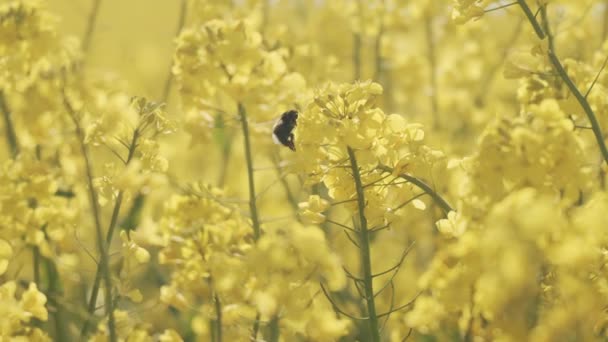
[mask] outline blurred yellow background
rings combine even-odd
[[[157,99],[161,97],[164,81],[168,75],[173,51],[173,43],[178,25],[181,2],[176,0],[100,0],[99,10],[87,60],[89,66],[100,70],[117,72],[120,78],[128,81],[130,90],[135,94]],[[48,0],[48,9],[59,17],[58,25],[60,33],[80,38],[84,36],[87,24],[89,22],[91,10],[97,0]]]

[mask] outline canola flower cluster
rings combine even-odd
[[[608,125],[607,31],[608,13],[602,0],[581,1],[397,0],[278,1],[182,0],[179,24],[165,78],[159,81],[160,96],[133,86],[121,73],[91,65],[100,0],[94,2],[85,35],[80,39],[62,34],[50,3],[32,0],[0,0],[0,340],[57,341],[402,341],[406,340],[505,341],[591,341],[608,339],[608,233],[606,179],[608,156],[604,135]],[[293,151],[272,141],[284,111],[297,110]]]

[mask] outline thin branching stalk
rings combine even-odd
[[[261,234],[260,229],[260,224],[256,200],[253,160],[249,133],[249,129],[246,108],[239,102],[238,108],[243,134],[244,145],[248,176],[249,196],[249,201],[250,211],[254,233],[254,238],[257,242]]]
[[[112,303],[112,281],[109,268],[109,261],[107,245],[103,237],[103,233],[101,225],[101,219],[98,204],[98,196],[95,190],[93,179],[93,174],[92,165],[87,147],[85,143],[85,134],[77,117],[77,114],[69,102],[66,95],[63,93],[65,106],[71,118],[76,129],[76,133],[82,156],[85,163],[86,178],[89,195],[89,199],[94,220],[97,242],[100,255],[99,267],[101,270],[104,282],[105,311],[108,318],[109,341],[113,342],[117,341],[116,327]]]
[[[403,173],[397,175],[402,178],[413,184],[422,190],[430,196],[436,204],[440,206],[445,213],[447,213],[454,210],[450,204],[430,186],[423,181],[413,176]],[[393,173],[395,169],[385,165],[381,165],[377,168],[383,171]]]
[[[218,186],[220,188],[224,187],[228,171],[228,167],[232,151],[233,143],[233,134],[229,130],[225,123],[225,113],[219,111],[216,118],[215,128],[218,135],[219,134],[221,139],[220,139],[221,160],[219,173]]]
[[[19,153],[19,145],[17,139],[16,133],[12,119],[11,113],[6,100],[4,92],[0,89],[0,110],[3,116],[6,133],[6,137],[10,153],[14,159]]]
[[[65,325],[66,321],[64,315],[64,310],[59,304],[57,300],[61,292],[61,287],[58,273],[55,265],[51,259],[45,258],[45,265],[48,282],[48,288],[46,292],[48,296],[49,305],[55,309],[53,316],[53,318],[55,329],[55,339],[58,341],[69,341],[70,339]]]
[[[120,212],[124,195],[124,191],[120,190],[117,197],[113,210],[109,227],[106,234],[105,243],[108,247],[111,244],[114,232],[117,226],[118,219]],[[100,262],[97,268],[96,275],[92,289],[90,299],[89,299],[87,311],[90,318],[95,310],[103,273],[103,269]],[[134,155],[137,146],[137,142],[140,135],[139,130],[135,129],[133,134],[131,143],[129,149],[126,165],[130,163]],[[85,337],[90,329],[92,321],[91,319],[86,319],[81,330],[81,337]]]
[[[518,2],[524,13],[530,22],[534,30],[537,35],[541,40],[545,38],[545,35],[540,25],[536,19],[534,14],[526,3],[525,0],[518,0]]]
[[[299,209],[298,205],[298,201],[291,189],[285,175],[283,175],[280,167],[278,157],[273,155],[272,159],[274,168],[277,174],[278,179],[285,191],[288,201],[292,207],[292,208],[296,213]]]
[[[354,33],[353,36],[353,71],[354,79],[355,81],[360,80],[361,76],[361,44],[362,46],[361,38],[361,34],[359,33]]]
[[[360,31],[358,32],[353,32],[353,49],[352,53],[353,53],[352,57],[353,63],[353,76],[355,81],[359,81],[361,77],[362,61],[361,63],[362,47],[362,36]],[[358,0],[357,3],[359,13],[359,17],[360,23],[362,20],[362,7],[361,0]]]
[[[516,42],[519,37],[521,30],[523,26],[524,20],[520,20],[517,25],[512,35],[509,39],[504,48],[498,62],[494,63],[487,72],[484,72],[475,100],[476,105],[480,107],[484,106],[486,98],[490,91],[493,82],[496,78],[497,74],[507,57],[511,49]]]
[[[374,45],[374,75],[373,80],[380,83],[380,84],[384,85],[382,81],[383,75],[383,66],[382,45],[382,41],[384,34],[385,29],[384,20],[385,3],[382,0],[383,11],[380,15],[380,22],[377,35],[376,34]]]
[[[602,15],[602,31],[600,44],[601,42],[602,46],[607,37],[608,33],[608,6],[604,6],[604,9]]]
[[[214,300],[216,315],[215,323],[216,325],[216,337],[215,341],[218,342],[222,342],[223,338],[222,331],[222,309],[220,299],[216,292],[214,296]]]
[[[263,36],[268,26],[270,13],[270,5],[269,0],[262,0],[262,19],[261,23],[260,32]]]
[[[373,286],[373,281],[371,265],[370,242],[367,221],[365,214],[365,208],[366,204],[364,190],[357,161],[354,150],[348,146],[347,148],[353,176],[356,188],[359,218],[359,244],[360,256],[363,272],[363,276],[365,292],[365,298],[367,305],[367,312],[369,319],[370,334],[372,342],[380,342],[380,334],[378,318],[376,310]]]
[[[0,89],[0,110],[2,113],[4,120],[7,141],[10,154],[13,159],[17,159],[19,152],[19,145],[10,110],[5,98],[4,92]],[[40,287],[40,264],[41,258],[38,246],[33,246],[32,250],[33,264],[33,278],[35,283]],[[57,329],[59,333],[62,329]]]
[[[393,112],[394,103],[393,88],[393,80],[391,71],[392,67],[390,63],[387,65],[383,65],[382,75],[384,83],[383,82],[384,94],[386,100],[385,103],[386,112],[390,113]]]
[[[518,4],[516,0],[515,2],[508,3],[503,5],[501,5],[491,8],[484,10],[484,13],[487,13],[500,10],[506,8],[513,6]]]
[[[427,52],[430,65],[429,71],[431,94],[430,93],[431,108],[433,119],[433,125],[436,130],[440,127],[439,112],[438,87],[437,76],[437,67],[436,48],[434,38],[433,18],[429,15],[427,15],[425,21],[425,34],[427,46]]]
[[[38,246],[33,246],[32,250],[33,262],[33,274],[34,282],[39,285],[40,283],[40,263],[41,257],[40,252]]]
[[[232,141],[228,138],[222,142],[221,147],[221,157],[220,170],[218,182],[218,187],[222,188],[225,184],[228,171],[228,165],[229,165],[232,148]],[[225,128],[222,129],[226,132]]]
[[[541,6],[541,16],[543,20],[543,25],[546,32],[544,32],[539,23],[533,15],[528,15],[528,13],[532,13],[530,9],[523,0],[518,0],[519,3],[539,38],[543,39],[548,35],[549,45],[548,57],[551,63],[560,77],[574,96],[583,109],[591,125],[591,128],[595,137],[604,161],[608,164],[608,149],[605,143],[603,134],[600,125],[594,112],[586,98],[577,87],[569,76],[555,52],[552,36],[547,18],[546,5]]]
[[[553,35],[550,28],[547,15],[546,6],[547,5],[543,5],[539,8],[542,20],[542,27],[546,36],[548,40],[548,45],[549,51],[554,52],[555,52],[554,39]]]
[[[86,30],[82,42],[83,52],[88,53],[90,48],[93,34],[95,29],[97,18],[98,18],[99,10],[101,4],[101,0],[94,0],[88,19],[87,24]]]
[[[247,167],[249,194],[249,202],[250,212],[254,234],[254,240],[256,241],[260,238],[261,234],[259,215],[256,202],[255,181],[254,177],[255,177],[249,132],[247,113],[245,108],[242,103],[238,103],[238,111],[241,123],[243,135],[246,162]],[[260,320],[260,314],[258,313],[255,319],[252,331],[252,340],[255,341],[259,330]]]
[[[279,323],[279,319],[276,315],[271,321],[269,325],[269,342],[277,342],[279,341],[280,333]]]
[[[255,342],[256,340],[257,342],[257,336],[259,331],[260,325],[261,314],[258,312],[256,315],[254,322],[253,328],[252,329],[252,333],[250,337],[250,340]]]
[[[172,70],[173,62],[172,60],[170,63],[169,71],[166,78],[164,83],[163,90],[161,98],[163,102],[167,102],[169,97],[172,84],[173,80],[173,74]],[[177,29],[175,34],[176,38],[181,32],[185,24],[187,8],[187,0],[182,0],[181,3],[179,16],[178,21]]]

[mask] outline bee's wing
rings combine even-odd
[[[272,137],[273,142],[276,144],[282,144],[278,138],[276,134],[276,133],[273,132]]]
[[[277,135],[277,128],[284,123],[281,116],[279,119],[277,119],[273,126],[273,128],[272,139],[275,144],[282,144],[279,139]]]

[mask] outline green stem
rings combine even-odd
[[[85,321],[81,330],[81,337],[84,338],[87,334],[91,327],[92,322],[91,318],[95,310],[103,273],[103,269],[100,262],[98,266],[87,309],[88,317]],[[108,247],[111,243],[118,219],[124,195],[124,191],[120,190],[118,194],[113,210],[110,225],[106,234],[105,243]],[[129,149],[128,156],[126,162],[127,166],[130,163],[134,155],[137,144],[137,141],[139,137],[139,130],[135,129]]]
[[[66,321],[64,315],[64,308],[58,303],[57,299],[61,293],[61,286],[58,272],[55,265],[51,259],[45,258],[45,265],[48,282],[48,288],[46,292],[48,298],[49,306],[55,309],[53,316],[53,318],[55,329],[55,341],[69,341],[70,339],[65,325]]]
[[[512,47],[516,42],[520,34],[523,24],[524,20],[520,20],[517,25],[512,35],[502,51],[501,56],[498,61],[491,66],[487,71],[483,73],[482,80],[478,89],[477,94],[475,98],[475,102],[478,107],[483,107],[485,103],[485,98],[489,93],[492,87],[492,83],[495,79],[495,77],[506,59]]]
[[[285,191],[288,201],[291,205],[293,210],[297,213],[299,209],[298,205],[298,201],[293,192],[292,192],[286,177],[282,175],[279,163],[278,156],[274,155],[276,156],[271,156],[276,173],[279,180]]]
[[[549,40],[549,46],[548,57],[551,63],[560,77],[564,82],[570,91],[575,97],[577,101],[583,109],[587,117],[603,158],[606,163],[608,163],[608,149],[605,143],[603,134],[600,125],[594,112],[584,95],[580,91],[569,76],[556,54],[553,42],[553,37],[550,31],[546,10],[546,4],[541,9],[541,16],[543,20],[543,25]],[[536,29],[537,26],[540,30],[540,25],[534,16],[529,16],[526,14],[532,26]],[[531,12],[523,0],[517,0],[525,13]],[[538,36],[542,39],[546,36],[544,33]]]
[[[82,42],[83,51],[86,53],[89,51],[93,33],[95,28],[101,2],[101,0],[94,0],[92,8],[89,14],[87,27]]]
[[[86,177],[89,193],[89,199],[93,215],[97,242],[100,256],[99,267],[103,276],[104,284],[104,290],[105,311],[108,316],[109,341],[116,342],[117,338],[114,314],[112,306],[112,282],[109,267],[109,261],[107,245],[103,237],[103,233],[101,225],[101,219],[98,204],[98,198],[94,187],[92,166],[87,146],[84,142],[85,134],[77,118],[77,114],[69,102],[65,93],[63,93],[65,106],[68,111],[75,126],[77,136],[81,151],[85,164]]]
[[[542,20],[542,26],[548,40],[548,45],[549,51],[555,51],[554,42],[554,38],[551,32],[551,31],[548,20],[546,8],[547,4],[540,6],[540,12]]]
[[[222,312],[221,303],[219,297],[216,292],[214,296],[215,307],[216,313],[216,321],[215,319],[216,327],[216,342],[222,342],[223,339],[222,334]]]
[[[221,156],[220,173],[218,183],[218,187],[223,188],[225,185],[229,163],[230,161],[230,157],[232,149],[232,142],[230,137],[226,137],[226,141],[222,141],[221,152]]]
[[[431,15],[427,15],[425,22],[425,32],[426,36],[427,50],[430,66],[430,77],[431,95],[430,97],[432,114],[433,118],[433,126],[436,130],[440,127],[439,114],[437,76],[437,63],[435,47],[434,36],[433,23]]]
[[[247,115],[246,110],[242,103],[238,102],[238,111],[242,127],[246,162],[247,166],[248,179],[249,195],[249,203],[253,229],[254,231],[254,239],[255,241],[259,240],[261,233],[258,210],[256,201],[256,197],[253,162]],[[260,314],[258,313],[254,322],[252,336],[252,340],[255,341],[259,330],[260,320]]]
[[[169,71],[163,87],[163,92],[161,98],[163,102],[167,102],[169,97],[173,79],[172,67],[173,63],[171,61]],[[177,28],[175,36],[177,37],[180,33],[185,25],[185,21],[187,9],[187,0],[182,0],[180,8],[180,13],[179,15]]]
[[[352,55],[353,63],[353,76],[355,81],[361,80],[362,68],[362,37],[361,33],[362,27],[362,20],[363,13],[362,0],[357,0],[357,12],[358,18],[360,25],[358,32],[353,32],[353,57]]]
[[[215,129],[217,134],[218,140],[218,144],[220,145],[221,157],[221,161],[219,171],[218,187],[224,187],[227,175],[228,165],[229,165],[232,149],[233,140],[233,136],[228,128],[225,123],[224,113],[218,113],[216,117]]]
[[[250,140],[248,122],[246,110],[242,104],[238,102],[238,110],[242,127],[247,168],[249,192],[249,203],[254,234],[254,238],[257,242],[261,234],[260,229],[260,225],[256,201],[256,197],[254,175],[253,164]]]
[[[383,63],[382,50],[382,44],[381,46],[384,30],[384,24],[382,20],[377,36],[374,43],[374,74],[373,80],[382,84]]]
[[[518,2],[524,13],[532,25],[532,26],[534,30],[537,35],[541,40],[545,38],[545,34],[542,29],[535,17],[533,13],[526,3],[525,0],[518,0]]]
[[[279,320],[278,316],[274,316],[270,323],[269,330],[269,334],[270,334],[269,338],[269,342],[278,342],[279,340],[280,335]]]
[[[376,312],[375,301],[373,287],[373,279],[371,265],[371,258],[369,233],[367,225],[367,219],[365,215],[365,208],[366,204],[364,190],[354,150],[348,146],[347,148],[349,157],[357,194],[357,198],[359,217],[359,242],[360,256],[363,272],[363,276],[365,292],[365,297],[367,304],[367,311],[369,322],[371,341],[376,342],[380,342],[380,333],[378,319]]]
[[[19,151],[19,147],[11,114],[10,110],[7,104],[4,92],[0,89],[0,109],[3,115],[8,145],[11,155],[13,159],[18,155]]]
[[[604,9],[602,15],[602,26],[601,43],[603,43],[606,39],[608,32],[608,5],[607,7],[605,3]]]
[[[264,35],[269,21],[270,7],[269,0],[262,0],[262,19],[260,31],[261,34]]]
[[[423,181],[413,176],[403,173],[397,175],[404,179],[415,185],[429,195],[433,199],[436,204],[440,206],[445,213],[447,213],[454,210],[447,201],[443,198],[427,184]],[[385,165],[381,165],[377,168],[386,172],[393,173],[395,169]]]
[[[252,333],[250,339],[252,341],[257,341],[257,336],[259,331],[260,323],[261,316],[259,312],[256,315],[254,322],[253,328],[252,329]]]
[[[33,251],[33,273],[34,281],[39,287],[40,285],[40,263],[41,259],[40,252],[38,246],[33,246],[32,253]]]
[[[589,121],[603,158],[606,163],[608,163],[608,150],[605,143],[603,134],[599,123],[593,110],[588,102],[578,89],[569,76],[557,57],[553,52],[549,52],[549,58],[560,76],[583,109]]]
[[[355,81],[360,80],[361,76],[361,43],[362,45],[361,38],[361,34],[359,33],[354,33],[353,36],[353,67],[354,79]]]

